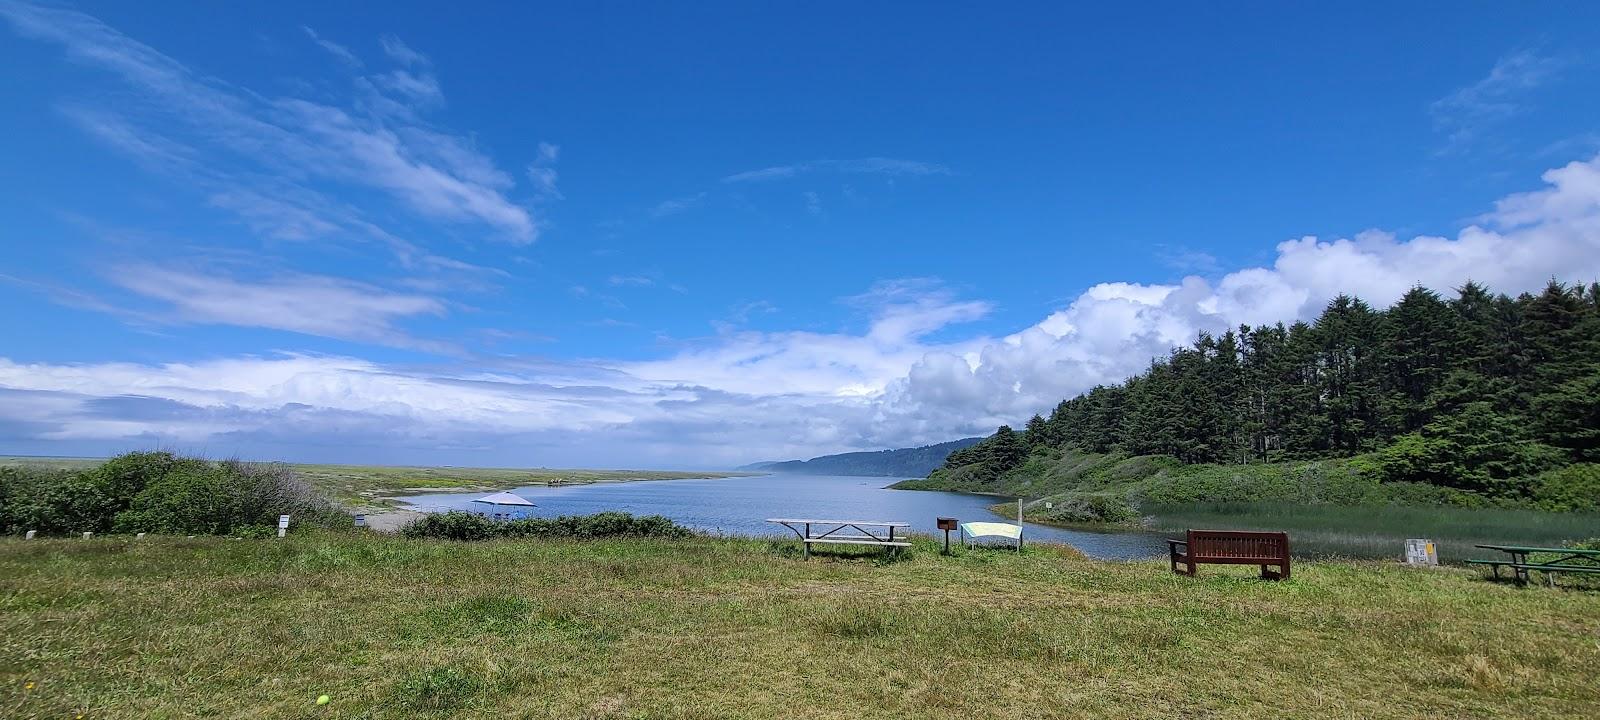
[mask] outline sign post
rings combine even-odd
[[[958,527],[958,519],[951,517],[937,517],[937,527],[944,532],[944,547],[943,554],[950,555],[950,532]]]
[[[284,538],[290,521],[290,514],[279,515],[278,523],[277,538]]]

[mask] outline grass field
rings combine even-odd
[[[328,497],[352,509],[382,507],[385,498],[434,490],[449,491],[486,491],[561,483],[571,484],[644,480],[727,477],[751,473],[657,471],[649,470],[533,469],[304,464],[290,464],[300,476]],[[11,465],[75,469],[86,469],[104,463],[104,458],[71,458],[0,456],[0,466]]]
[[[1249,580],[1249,568],[1204,567],[1199,578],[1174,577],[1158,563],[1119,564],[1086,560],[1067,550],[975,551],[942,558],[923,540],[900,562],[848,555],[802,561],[791,544],[727,539],[454,543],[356,535],[306,534],[283,541],[212,539],[0,540],[0,716],[9,718],[238,717],[305,718],[498,717],[624,718],[1489,717],[1594,717],[1600,714],[1600,592],[1491,584],[1464,570],[1423,571],[1372,563],[1301,563],[1290,582]]]

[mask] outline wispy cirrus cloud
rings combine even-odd
[[[941,164],[880,157],[870,157],[848,160],[821,160],[770,167],[732,174],[722,178],[723,183],[740,183],[779,180],[814,172],[833,172],[845,174],[869,174],[889,176],[926,176],[951,174],[950,169]]]
[[[108,280],[118,287],[157,303],[156,307],[139,311],[146,320],[174,324],[213,324],[272,329],[324,337],[446,353],[456,351],[451,345],[416,339],[397,327],[396,322],[420,315],[443,316],[448,311],[445,302],[424,294],[392,292],[375,286],[331,277],[296,273],[279,273],[253,279],[238,278],[217,268],[186,268],[136,264],[105,273]]]
[[[682,213],[698,206],[707,198],[707,192],[700,192],[695,194],[666,200],[659,203],[651,209],[651,217],[661,218]]]
[[[103,118],[115,118],[121,149],[146,153],[186,146],[207,151],[193,156],[224,159],[234,166],[210,170],[235,182],[260,174],[303,184],[305,179],[381,190],[423,218],[459,223],[482,223],[513,243],[528,243],[537,237],[538,226],[530,211],[505,197],[511,177],[492,168],[494,163],[461,138],[442,134],[416,121],[414,112],[443,100],[427,58],[393,37],[383,38],[385,52],[405,67],[372,76],[358,86],[389,94],[380,102],[355,102],[364,113],[298,98],[264,96],[217,79],[200,76],[176,60],[80,12],[7,0],[0,2],[0,12],[22,35],[59,44],[72,60],[107,71],[136,93],[140,101],[130,107],[99,106],[92,110]],[[336,56],[354,54],[307,31],[314,41]],[[186,139],[173,137],[181,129]]]
[[[1526,94],[1553,80],[1566,63],[1556,58],[1542,55],[1530,50],[1522,50],[1500,58],[1486,76],[1470,85],[1461,88],[1434,102],[1430,107],[1436,130],[1446,135],[1446,145],[1440,152],[1447,153],[1459,151],[1476,140],[1490,128],[1522,112]]]
[[[323,38],[311,27],[302,25],[301,29],[312,41],[340,61],[353,68],[359,68],[364,66],[364,62],[347,47]]]

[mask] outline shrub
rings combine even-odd
[[[1138,519],[1140,515],[1124,495],[1110,493],[1088,494],[1069,493],[1051,498],[1053,507],[1046,512],[1045,519],[1049,521],[1079,523],[1129,523]]]
[[[1600,464],[1590,463],[1581,463],[1542,473],[1534,482],[1532,491],[1534,502],[1543,509],[1558,511],[1600,511]]]
[[[405,537],[474,541],[498,537],[519,538],[528,537],[593,539],[627,537],[684,538],[692,536],[693,532],[660,515],[638,516],[623,512],[606,512],[585,516],[563,516],[555,518],[534,518],[504,522],[497,522],[475,513],[452,511],[446,513],[426,515],[405,526],[401,531]]]
[[[290,514],[296,522],[328,526],[348,526],[352,519],[319,497],[286,466],[252,464],[230,461],[220,463],[163,452],[135,452],[118,456],[97,467],[77,472],[23,468],[0,468],[0,532],[17,533],[32,529],[48,534],[79,532],[146,532],[192,534],[226,534],[248,526],[275,526],[277,514]]]
[[[403,536],[414,538],[430,538],[467,541],[483,540],[495,536],[497,523],[479,514],[462,511],[449,512],[424,515],[403,527],[401,532]]]

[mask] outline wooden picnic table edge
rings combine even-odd
[[[1552,553],[1566,553],[1584,555],[1593,555],[1600,556],[1600,550],[1577,548],[1516,546],[1491,545],[1476,545],[1476,548],[1496,550],[1509,553],[1529,553],[1533,552]]]

